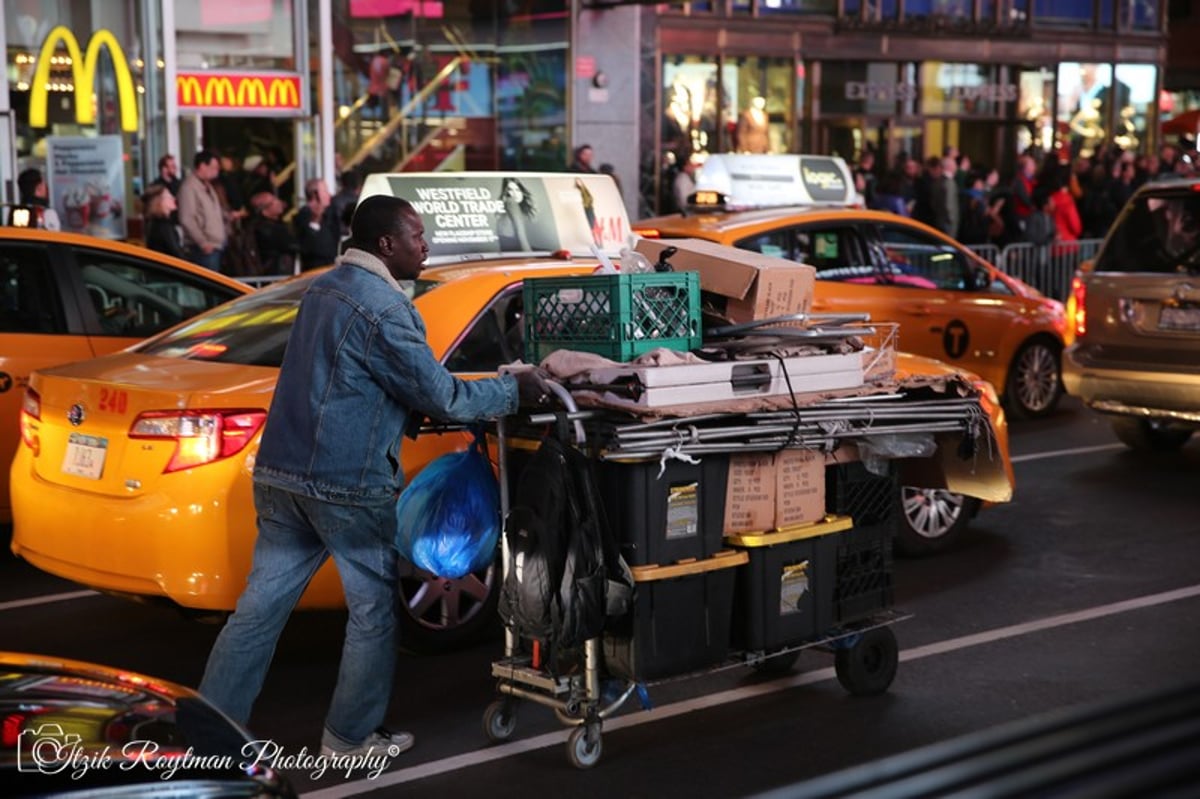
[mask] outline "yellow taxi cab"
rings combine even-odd
[[[17,421],[23,393],[34,370],[115,352],[251,290],[248,286],[210,270],[138,246],[78,234],[17,227],[0,227],[0,461],[7,465],[15,453],[19,439]],[[7,469],[0,476],[0,524],[10,520]]]
[[[251,479],[258,444],[285,347],[303,293],[318,272],[309,272],[232,301],[119,354],[34,373],[25,392],[21,424],[23,443],[12,465],[13,553],[41,569],[103,591],[172,604],[204,617],[232,610],[250,567],[255,529]],[[488,375],[524,355],[522,285],[529,278],[591,274],[598,266],[591,248],[615,257],[629,230],[616,188],[606,176],[525,176],[522,187],[535,209],[521,234],[511,223],[496,223],[490,198],[502,196],[500,177],[485,172],[385,177],[391,188],[369,177],[363,194],[384,189],[419,201],[434,264],[407,287],[427,327],[430,349],[450,370],[464,377]],[[405,645],[438,650],[474,640],[493,623],[500,579],[494,564],[455,581],[405,565],[399,615]],[[408,480],[436,456],[468,446],[467,432],[441,432],[404,442],[402,468]],[[326,563],[299,602],[304,608],[336,608],[344,602],[334,566]],[[1001,492],[1012,491],[1004,416],[985,383],[980,402],[987,411],[1000,448]],[[936,376],[954,371],[942,364],[900,356],[899,369]],[[576,183],[589,189],[593,219],[569,211],[579,198]]]
[[[635,232],[645,237],[702,239],[809,264],[817,269],[813,312],[868,312],[872,320],[899,323],[900,349],[938,359],[980,375],[998,388],[1012,416],[1027,418],[1051,414],[1061,396],[1061,359],[1067,325],[1063,305],[1004,273],[956,241],[923,223],[887,212],[860,208],[850,172],[841,158],[821,156],[710,155],[699,172],[694,200],[687,213],[644,219],[634,224]]]

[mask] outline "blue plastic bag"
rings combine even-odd
[[[454,579],[486,567],[494,558],[500,530],[500,514],[498,485],[487,455],[482,431],[477,431],[474,442],[468,450],[441,456],[426,466],[403,491],[396,505],[397,521],[396,547],[401,555],[417,566],[439,576]]]

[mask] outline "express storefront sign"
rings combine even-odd
[[[176,77],[177,105],[182,110],[223,113],[229,115],[241,114],[291,116],[299,116],[306,113],[301,80],[299,74],[271,72],[261,73],[239,72],[179,72]]]
[[[888,102],[917,100],[921,94],[921,87],[915,84],[902,82],[897,83],[862,81],[850,81],[845,84],[845,99],[859,101],[877,101]],[[1018,95],[1018,86],[1007,83],[992,83],[988,84],[940,86],[926,88],[927,92],[939,93],[944,101],[956,101],[1012,102],[1016,100]]]

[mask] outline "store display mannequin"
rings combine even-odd
[[[1098,97],[1086,102],[1068,123],[1071,131],[1083,139],[1079,154],[1089,158],[1094,153],[1095,149],[1103,140],[1105,136],[1105,131],[1101,124],[1100,108],[1102,103]]]
[[[745,153],[765,153],[769,152],[768,118],[765,98],[757,96],[752,99],[750,106],[741,113],[737,126],[737,135],[738,151]]]
[[[1133,106],[1127,105],[1121,109],[1117,135],[1113,139],[1114,143],[1124,151],[1137,150],[1139,143],[1139,138],[1136,134],[1136,127],[1133,121],[1135,110]]]

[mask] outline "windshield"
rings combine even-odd
[[[221,306],[136,347],[136,351],[151,355],[247,365],[280,367],[287,342],[302,296],[313,280],[301,278],[274,284]],[[430,291],[439,284],[432,280],[402,281],[401,286],[410,297],[414,298]]]
[[[1153,273],[1196,272],[1200,267],[1200,228],[1196,225],[1200,219],[1200,193],[1192,191],[1171,191],[1159,193],[1147,193],[1136,196],[1111,233],[1096,263],[1096,271]]]

